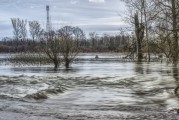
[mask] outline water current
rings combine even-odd
[[[0,70],[0,120],[23,120],[27,119],[32,120],[53,120],[60,119],[79,120],[98,119],[102,120],[119,119],[171,119],[179,119],[177,114],[174,112],[170,113],[170,109],[179,107],[179,100],[178,95],[173,92],[179,85],[178,68],[166,63],[159,63],[155,62],[149,63],[121,62],[115,61],[79,61],[73,63],[72,67],[66,71],[62,66],[59,70],[54,72],[52,65],[40,66],[23,66],[1,65]],[[89,58],[89,55],[84,57]],[[102,57],[107,57],[107,55]]]

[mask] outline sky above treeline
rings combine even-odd
[[[50,5],[50,17],[53,29],[58,29],[66,25],[77,26],[84,30],[87,35],[90,32],[95,32],[99,34],[107,33],[110,34],[116,34],[120,32],[120,28],[124,26],[125,26],[125,22],[123,20],[123,15],[125,15],[127,10],[126,9],[125,4],[119,0],[0,0],[0,38],[7,37],[13,37],[13,31],[10,18],[14,18],[27,19],[28,21],[35,20],[39,21],[39,22],[44,30],[46,27],[46,5]]]

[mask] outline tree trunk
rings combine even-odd
[[[34,46],[35,44],[35,39],[36,38],[32,37],[33,41]]]
[[[137,41],[137,54],[138,60],[136,61],[141,62],[142,62],[143,55],[142,52],[142,45],[141,44],[143,43],[141,43],[144,36],[144,27],[142,23],[139,23],[138,15],[136,12],[135,17],[135,30]]]
[[[69,60],[65,60],[65,67],[66,69],[70,67],[70,61]]]
[[[144,11],[145,25],[146,38],[147,44],[147,48],[148,58],[148,62],[150,62],[150,51],[149,42],[148,29],[147,15],[146,12],[146,8],[145,4],[146,6],[146,2],[147,1],[143,0],[143,2],[144,8],[143,6]]]
[[[177,26],[177,17],[176,4],[176,0],[172,0],[171,3],[172,1],[172,20],[173,34],[173,43],[172,41],[173,45],[173,53],[172,51],[173,55],[172,53],[173,63],[175,65],[177,65],[178,57],[178,41]]]
[[[54,69],[56,72],[57,68],[58,70],[59,64],[58,60],[54,60]]]

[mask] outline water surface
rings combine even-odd
[[[0,70],[0,119],[4,120],[6,119],[10,120],[15,117],[17,120],[26,118],[31,119],[48,119],[102,119],[135,119],[139,118],[143,119],[145,118],[150,120],[152,115],[154,119],[167,119],[172,116],[177,118],[177,114],[173,113],[168,115],[168,109],[179,106],[179,101],[177,95],[174,94],[174,90],[179,84],[178,73],[178,69],[164,63],[142,63],[140,64],[132,62],[104,61],[85,61],[81,62],[75,62],[70,69],[66,70],[62,67],[54,73],[52,65],[40,66],[20,66],[22,67],[7,65],[1,65]]]

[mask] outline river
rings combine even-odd
[[[74,120],[108,120],[131,119],[129,120],[138,119],[147,119],[156,120],[163,119],[172,120],[179,119],[178,114],[174,111],[170,111],[170,109],[179,107],[179,98],[174,94],[174,90],[179,84],[178,68],[172,66],[172,65],[164,63],[158,63],[154,62],[150,63],[143,62],[143,63],[111,61],[77,61],[73,63],[72,68],[66,70],[62,67],[58,71],[54,72],[53,67],[49,65],[43,66],[17,66],[2,64],[0,68],[0,120]],[[106,55],[100,55],[101,58],[118,58],[114,55],[104,54]],[[89,58],[95,56],[95,55],[84,54],[83,58]]]

